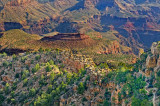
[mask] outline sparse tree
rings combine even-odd
[[[30,88],[29,95],[30,96],[34,96],[36,93],[36,91],[33,87],[31,90]]]
[[[54,65],[54,61],[52,60],[50,60],[49,63],[50,65]]]
[[[5,87],[4,90],[5,88],[5,92],[7,95],[10,91],[10,87],[9,83],[6,83]]]
[[[85,90],[84,86],[82,82],[80,82],[79,86],[78,84],[78,89],[77,89],[79,94],[83,94]]]
[[[46,69],[47,72],[50,72],[52,69],[53,68],[49,65],[51,64],[47,64]]]
[[[23,80],[23,86],[26,86],[28,83],[28,79],[27,78]]]

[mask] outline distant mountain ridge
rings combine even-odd
[[[29,33],[44,34],[52,32],[68,33],[72,33],[79,32],[84,33],[97,32],[101,33],[107,32],[113,30],[117,31],[116,37],[122,41],[118,41],[123,44],[132,48],[135,53],[139,53],[138,52],[140,48],[148,48],[151,46],[152,42],[160,40],[160,0],[59,0],[28,0],[8,0],[8,2],[5,0],[0,0],[0,30],[3,31],[20,28]],[[121,36],[125,37],[123,39],[118,37]],[[106,38],[106,35],[102,36]]]

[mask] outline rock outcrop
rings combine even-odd
[[[151,47],[151,54],[149,54],[146,60],[146,67],[148,68],[152,68],[156,71],[157,71],[159,70],[156,70],[160,68],[160,52],[158,48],[159,44],[160,43],[155,42],[154,41]]]
[[[110,44],[106,47],[103,47],[105,48],[97,53],[101,54],[114,54],[121,53],[120,45],[118,41],[112,41],[114,42],[110,42],[112,43]]]
[[[155,55],[159,54],[158,45],[160,45],[156,42],[153,42],[152,46],[151,47],[151,53]]]
[[[157,56],[153,55],[154,56],[148,56],[146,60],[146,64],[147,68],[152,68],[156,67],[157,63]]]

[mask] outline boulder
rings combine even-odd
[[[155,56],[148,56],[146,60],[146,67],[148,68],[152,68],[156,67],[157,63],[157,56],[153,55]]]
[[[159,53],[158,50],[157,45],[158,47],[158,43],[157,42],[153,42],[151,48],[151,53],[154,54],[154,55]]]

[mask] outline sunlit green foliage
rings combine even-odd
[[[52,68],[49,62],[47,62],[46,65],[46,71],[49,72],[53,69]]]
[[[33,73],[37,72],[40,68],[40,64],[39,66],[38,62],[34,68],[32,68],[32,73]]]
[[[33,88],[32,87],[29,91],[29,96],[34,96],[36,94],[36,90]]]
[[[38,55],[34,58],[37,60],[38,60],[42,57],[39,55]]]
[[[81,81],[79,85],[78,84],[78,89],[77,89],[79,94],[83,94],[85,90],[84,85]]]

